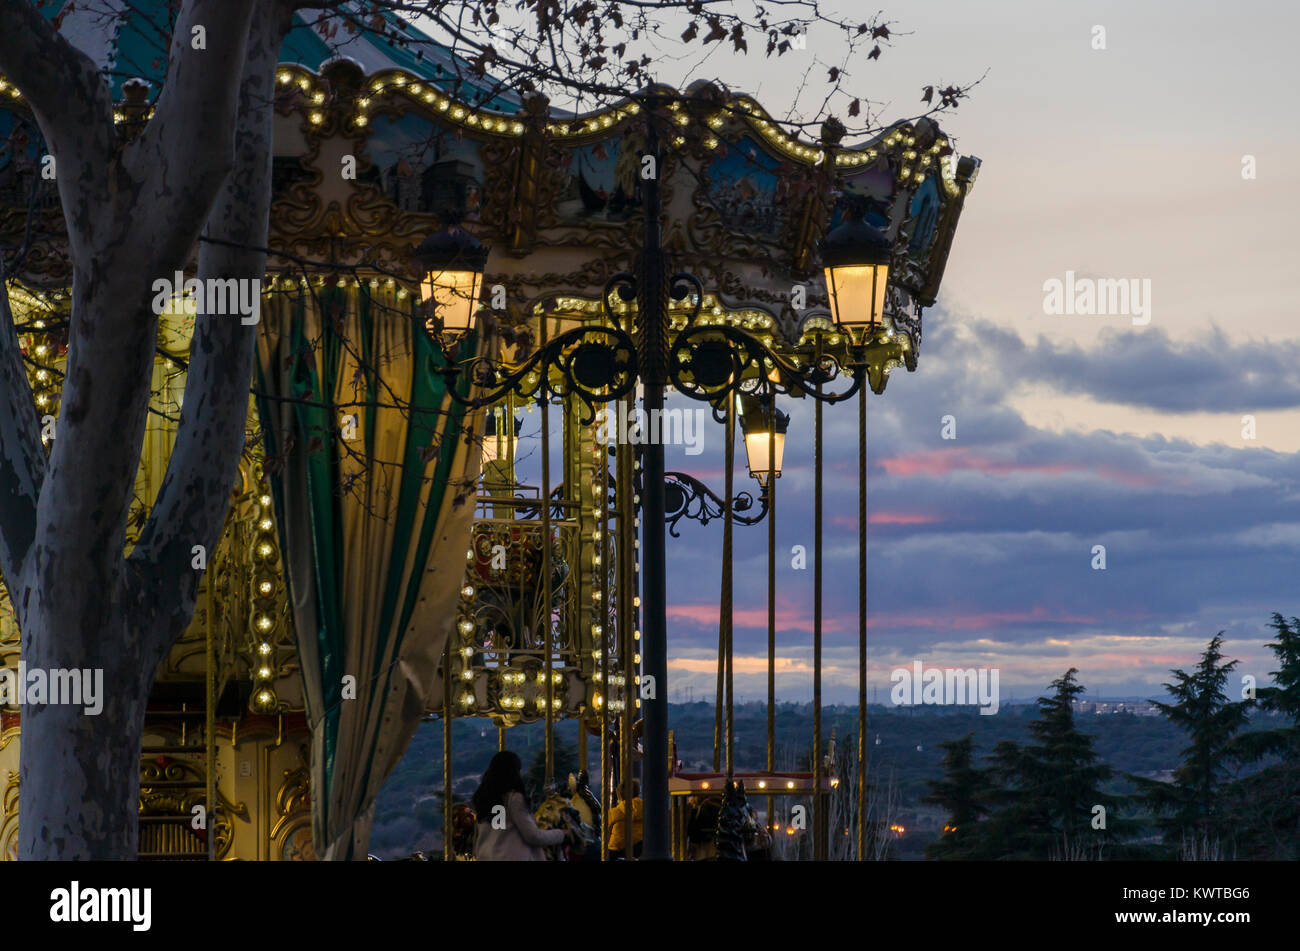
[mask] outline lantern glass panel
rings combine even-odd
[[[443,270],[429,272],[421,285],[422,299],[426,302],[433,300],[444,331],[455,333],[464,333],[473,329],[478,303],[481,273],[473,270]]]
[[[825,269],[826,284],[830,299],[833,316],[837,324],[847,328],[866,327],[876,327],[880,325],[884,309],[889,267],[884,264],[834,265]]]
[[[775,477],[779,478],[782,470],[786,433],[776,432],[774,446],[768,447],[772,434],[766,430],[745,433],[745,442],[750,474],[762,485],[766,485],[768,480],[769,453],[774,453]]]

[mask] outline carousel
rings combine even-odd
[[[279,860],[365,858],[377,795],[424,721],[442,728],[443,859],[472,859],[472,814],[454,797],[453,722],[478,717],[507,749],[517,727],[542,729],[548,790],[538,823],[572,831],[558,857],[610,860],[608,816],[640,786],[644,809],[643,859],[688,858],[692,830],[709,825],[717,858],[745,859],[783,803],[808,804],[808,858],[867,858],[872,830],[866,803],[866,407],[898,370],[917,370],[923,310],[934,303],[964,201],[979,171],[931,119],[901,122],[851,146],[833,119],[815,141],[792,137],[751,98],[713,83],[641,89],[602,112],[575,115],[554,110],[543,96],[507,97],[452,84],[449,60],[360,36],[338,49],[326,24],[300,22],[284,44],[278,69],[270,264],[262,286],[258,372],[251,383],[246,447],[220,549],[210,556],[196,618],[158,672],[141,753],[140,857]],[[32,244],[8,290],[40,415],[57,418],[71,274],[56,191],[40,178],[41,134],[18,93],[0,80],[0,245]],[[813,625],[798,638],[812,649],[814,721],[806,770],[778,769],[774,737],[776,631],[775,530],[789,406],[804,399],[813,413]],[[821,734],[823,412],[856,412],[859,426],[858,728],[843,756]],[[683,519],[717,523],[722,538],[713,770],[680,769],[669,724],[665,565]],[[736,764],[732,687],[734,611],[732,565],[735,527],[767,535],[767,732],[764,764]],[[63,30],[114,77],[119,134],[128,139],[148,117],[163,69],[148,50],[167,3],[123,3],[116,24],[68,9]],[[149,427],[136,486],[139,529],[165,472],[185,377],[194,303],[180,296],[161,317]],[[726,447],[723,484],[710,488],[688,472],[665,472],[663,440],[617,439],[619,419],[669,420],[666,392],[705,406]],[[15,855],[21,710],[0,705],[0,859]],[[575,775],[554,776],[556,724],[578,721]],[[19,664],[19,636],[0,587],[0,665]],[[852,830],[850,850],[831,853],[831,824]],[[631,810],[621,808],[625,854],[633,853]],[[196,804],[214,818],[205,830],[189,822]]]

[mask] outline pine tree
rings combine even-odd
[[[993,752],[993,773],[1006,784],[989,795],[997,808],[980,830],[988,849],[1005,858],[1038,860],[1101,857],[1106,847],[1117,843],[1133,830],[1133,823],[1115,816],[1120,801],[1102,791],[1102,786],[1112,778],[1112,770],[1093,749],[1093,737],[1080,731],[1075,724],[1072,703],[1086,689],[1074,679],[1078,669],[1072,668],[1051,684],[1053,694],[1038,699],[1038,717],[1027,727],[1035,743],[1023,746],[1007,740],[996,745]]]
[[[1256,690],[1258,709],[1278,715],[1283,721],[1281,726],[1238,734],[1232,750],[1244,763],[1258,763],[1271,756],[1279,761],[1265,762],[1257,773],[1231,783],[1223,792],[1224,821],[1235,830],[1234,847],[1242,859],[1295,861],[1300,858],[1300,619],[1293,617],[1289,622],[1276,612],[1270,625],[1277,635],[1268,645],[1276,657],[1280,669],[1270,672],[1275,686]]]
[[[1296,759],[1300,749],[1300,618],[1293,617],[1289,622],[1279,613],[1274,613],[1270,625],[1276,633],[1276,639],[1267,645],[1277,658],[1279,669],[1269,672],[1276,686],[1257,688],[1257,707],[1262,711],[1278,714],[1286,720],[1283,726],[1271,729],[1250,731],[1238,737],[1233,751],[1245,762],[1255,762],[1270,754],[1280,755],[1290,760]]]
[[[1177,668],[1171,672],[1175,682],[1163,684],[1175,703],[1152,702],[1166,717],[1186,731],[1191,743],[1181,751],[1182,763],[1175,771],[1172,784],[1133,777],[1147,801],[1158,815],[1167,845],[1185,850],[1188,843],[1194,843],[1198,851],[1207,850],[1220,855],[1228,830],[1222,816],[1221,800],[1225,784],[1230,777],[1237,735],[1248,719],[1249,702],[1231,702],[1226,692],[1227,680],[1239,661],[1223,662],[1222,631],[1211,640],[1191,674]]]
[[[926,782],[931,792],[920,801],[944,808],[947,817],[941,838],[925,847],[926,858],[944,860],[965,860],[982,858],[985,850],[979,822],[989,811],[988,797],[990,790],[988,771],[973,766],[973,732],[960,739],[939,744],[945,752],[942,778]]]

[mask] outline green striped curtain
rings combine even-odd
[[[293,610],[309,720],[312,725],[313,836],[320,859],[365,859],[376,794],[403,754],[437,684],[438,664],[453,622],[463,576],[480,452],[472,434],[477,424],[447,395],[440,355],[417,328],[411,296],[377,281],[344,287],[290,287],[271,290],[264,302],[259,342],[258,399]],[[462,353],[479,345],[472,336],[462,343]]]

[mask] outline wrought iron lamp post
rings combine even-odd
[[[661,418],[668,385],[690,398],[708,402],[732,437],[736,398],[756,399],[767,414],[766,423],[742,421],[750,470],[760,482],[779,476],[786,425],[772,404],[776,393],[798,393],[816,400],[816,430],[820,437],[821,405],[849,400],[873,376],[887,372],[881,355],[892,334],[883,324],[892,249],[888,241],[855,216],[828,235],[822,250],[836,333],[818,333],[812,353],[796,363],[734,326],[696,322],[705,297],[701,281],[687,272],[671,272],[662,244],[660,190],[657,175],[641,181],[644,239],[634,272],[613,275],[601,294],[608,324],[583,326],[546,341],[521,364],[508,371],[480,362],[469,370],[484,392],[471,400],[449,387],[453,399],[474,407],[489,406],[511,391],[525,397],[576,396],[589,407],[584,423],[594,422],[596,404],[624,398],[640,380],[647,419]],[[670,860],[665,537],[669,527],[666,500],[703,484],[679,473],[665,474],[662,441],[642,446],[642,657],[644,860]],[[433,306],[424,326],[437,346],[472,330],[487,253],[476,240],[453,223],[421,244],[416,253],[426,273],[423,298]],[[669,301],[684,302],[692,297],[685,327],[670,338]],[[662,167],[651,108],[647,108],[646,154]],[[611,299],[636,306],[631,325],[624,324]],[[734,515],[747,509],[733,501],[733,519],[757,521],[767,512],[765,487],[763,511],[754,517]],[[825,386],[845,377],[851,382],[840,392],[828,392]],[[463,371],[449,359],[446,373],[451,379]],[[820,735],[815,738],[815,767],[820,770]]]

